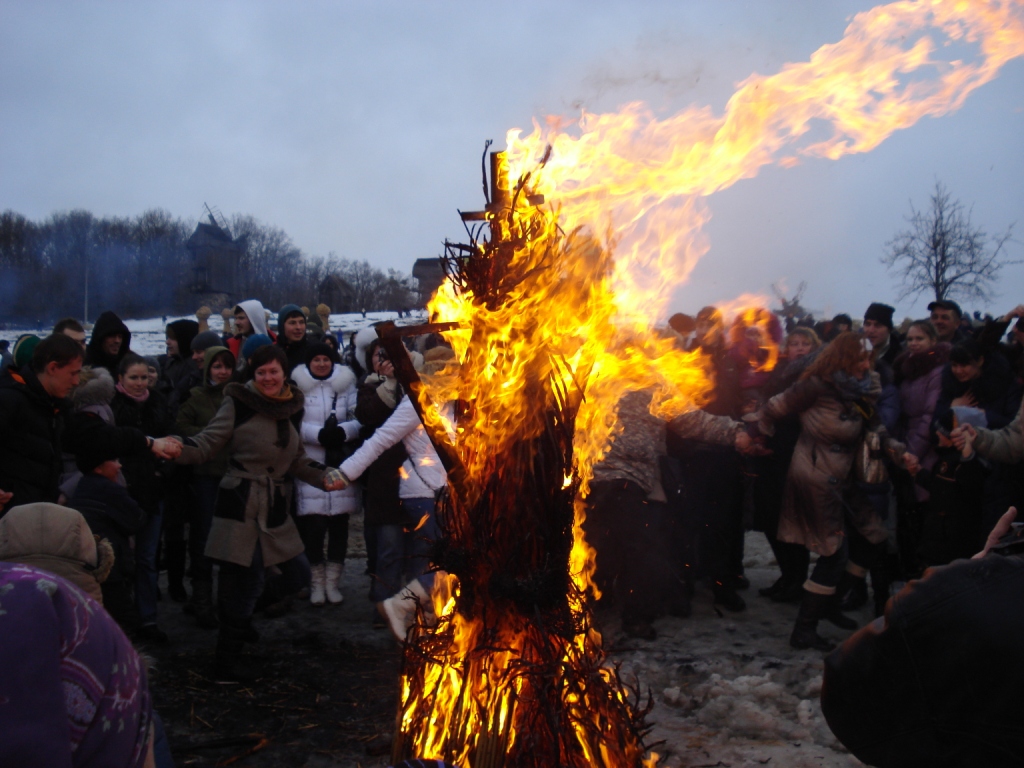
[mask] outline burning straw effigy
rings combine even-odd
[[[586,314],[610,298],[601,287],[610,270],[610,254],[586,234],[559,231],[556,215],[534,207],[541,199],[529,193],[527,177],[509,189],[503,153],[492,153],[487,211],[462,217],[479,223],[466,244],[447,244],[445,260],[451,304],[440,312],[457,318],[447,325],[415,328],[414,332],[445,328],[461,362],[450,371],[422,382],[408,362],[396,327],[383,333],[400,379],[418,398],[421,416],[449,474],[449,493],[441,500],[439,516],[444,535],[433,560],[445,575],[435,593],[436,627],[417,626],[406,645],[394,759],[433,755],[463,766],[634,766],[643,760],[644,717],[650,705],[642,706],[638,692],[627,690],[605,658],[592,618],[587,591],[594,561],[581,536],[580,490],[586,479],[573,446],[588,385],[602,356],[588,349]],[[454,419],[446,419],[438,405],[454,400],[459,404]],[[610,323],[612,306],[588,323]],[[537,301],[557,311],[537,312]],[[610,324],[602,330],[609,339],[616,334]]]

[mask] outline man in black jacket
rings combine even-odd
[[[109,446],[117,456],[129,456],[148,450],[163,458],[173,458],[180,453],[180,444],[166,438],[155,440],[134,429],[114,427],[89,412],[72,413],[68,396],[78,382],[82,364],[82,348],[69,337],[59,334],[49,336],[36,346],[30,364],[17,371],[5,370],[0,380],[0,509],[36,502],[58,502],[60,494],[58,487],[63,469],[62,452],[77,453],[85,447]]]

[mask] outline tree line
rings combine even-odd
[[[192,257],[186,246],[197,222],[173,216],[165,210],[153,209],[134,217],[98,217],[85,210],[55,213],[41,221],[33,221],[9,209],[0,214],[0,320],[46,322],[63,316],[84,317],[88,294],[88,321],[109,308],[125,318],[193,313],[202,298],[191,291],[194,281]],[[328,275],[336,275],[347,283],[349,307],[332,307],[333,311],[371,311],[409,309],[418,303],[414,279],[392,268],[385,272],[364,261],[354,261],[335,256],[307,256],[282,229],[259,221],[252,216],[235,214],[225,223],[232,236],[246,244],[238,265],[238,298],[256,298],[272,310],[288,303],[315,305],[319,300],[319,286]]]

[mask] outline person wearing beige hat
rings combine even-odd
[[[73,583],[98,603],[103,604],[101,585],[106,579],[114,563],[114,553],[110,542],[95,536],[81,513],[73,509],[55,504],[40,502],[11,508],[0,521],[0,560],[30,565],[57,575]]]

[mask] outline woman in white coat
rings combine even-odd
[[[297,523],[311,567],[312,574],[310,600],[313,605],[342,603],[343,597],[338,587],[347,549],[349,514],[359,509],[358,489],[350,486],[338,491],[328,492],[306,483],[296,485],[297,499]],[[318,438],[327,423],[344,431],[347,439],[353,441],[358,438],[360,425],[354,416],[357,389],[355,375],[348,367],[341,365],[337,353],[326,343],[313,343],[308,346],[304,364],[298,366],[291,372],[292,379],[304,395],[305,400],[301,436],[306,453],[312,459],[327,464],[332,464]]]
[[[392,596],[378,603],[378,609],[388,622],[397,639],[404,640],[414,620],[418,603],[428,615],[432,612],[429,594],[434,582],[434,573],[430,571],[430,551],[439,534],[436,518],[435,502],[438,492],[447,486],[447,475],[408,395],[402,394],[393,376],[386,376],[375,392],[394,412],[350,457],[338,466],[346,483],[354,482],[387,448],[402,442],[408,455],[400,470],[399,493],[405,525],[383,525],[379,526],[376,577]],[[455,357],[447,350],[448,355],[433,365],[439,371]]]

